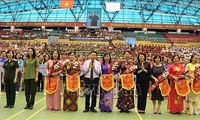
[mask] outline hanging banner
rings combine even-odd
[[[159,84],[159,88],[161,92],[161,95],[164,96],[168,96],[170,91],[171,91],[171,89],[169,85],[167,78],[166,80],[165,80]]]
[[[101,85],[102,89],[106,90],[104,91],[109,91],[113,89],[114,87],[114,78],[113,74],[102,74],[101,77]]]
[[[53,43],[58,43],[59,39],[59,37],[53,36],[49,36],[48,39],[48,45],[52,44]]]
[[[66,78],[66,89],[69,91],[73,92],[79,89],[80,85],[80,78],[78,74],[74,74],[76,75],[71,76],[73,75],[67,75]]]
[[[48,94],[52,94],[55,93],[58,87],[58,79],[55,77],[46,77],[45,80],[45,90]]]
[[[196,94],[200,94],[200,79],[194,79],[196,80],[192,80],[191,87],[192,91]]]
[[[133,74],[122,74],[120,75],[122,86],[122,88],[126,90],[130,90],[134,87],[135,83]]]
[[[175,88],[178,95],[182,96],[186,96],[190,91],[189,83],[188,80],[184,79],[183,80],[179,80],[176,82],[175,83]]]
[[[100,28],[101,26],[101,8],[88,8],[87,11],[87,28]]]

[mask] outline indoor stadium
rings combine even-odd
[[[179,120],[185,119],[190,120],[199,120],[200,108],[200,0],[0,0],[0,106],[0,114],[1,120],[87,120],[91,119],[98,120]]]

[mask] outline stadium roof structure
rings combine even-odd
[[[87,18],[87,8],[102,8],[101,17],[101,21],[104,22],[129,23],[135,23],[158,24],[167,24],[196,25],[200,25],[200,0],[74,0],[74,7],[69,9],[60,9],[60,0],[0,0],[0,22],[85,22]],[[106,2],[120,2],[121,11],[110,12],[106,11]]]

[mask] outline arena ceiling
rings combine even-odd
[[[74,0],[74,8],[70,9],[60,9],[60,0],[0,0],[0,22],[85,22],[87,17],[87,8],[102,8],[101,21],[104,22],[131,23],[136,23],[159,24],[172,24],[195,25],[200,25],[200,0]],[[106,9],[105,2],[120,2],[121,7],[121,11],[111,12],[107,12]]]

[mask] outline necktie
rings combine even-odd
[[[91,67],[90,75],[90,79],[93,80],[93,69]],[[92,66],[94,62],[95,61],[91,61]]]

